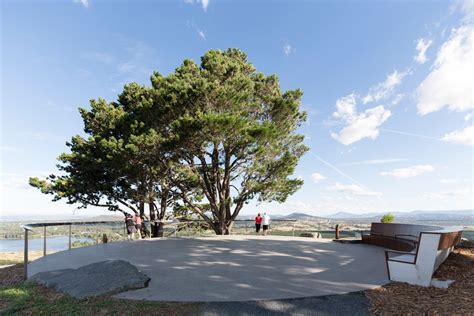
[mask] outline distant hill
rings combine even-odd
[[[395,217],[397,222],[458,222],[468,224],[472,224],[474,221],[474,210],[463,210],[441,211],[425,211],[415,210],[417,211],[405,212],[391,212]],[[377,212],[361,214],[355,214],[347,212],[339,212],[324,217],[331,219],[361,220],[378,220],[385,214],[389,212]]]
[[[292,213],[283,217],[282,219],[295,220],[317,220],[322,219],[321,217],[309,215],[304,213],[303,213],[296,212]]]
[[[356,214],[348,212],[338,212],[333,214],[325,216],[326,218],[333,219],[345,219],[364,218],[369,218],[381,215],[383,213],[374,213]]]
[[[123,221],[124,219],[124,215],[98,215],[100,216],[91,217],[87,218],[87,221]]]

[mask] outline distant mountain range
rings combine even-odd
[[[405,212],[376,212],[361,214],[356,214],[345,212],[340,212],[330,215],[325,216],[325,218],[334,219],[360,219],[379,218],[385,214],[389,213],[393,214],[396,218],[401,219],[428,220],[429,221],[456,220],[464,220],[464,219],[472,221],[474,217],[474,210],[463,210],[441,211],[425,211],[415,210],[417,211]]]
[[[423,211],[417,210],[409,212],[390,212],[395,216],[396,222],[408,223],[413,222],[433,222],[446,223],[446,225],[474,225],[474,210],[431,211]],[[356,214],[348,212],[338,212],[330,215],[316,216],[300,212],[294,212],[288,215],[274,214],[270,213],[271,218],[275,220],[305,220],[316,221],[333,220],[331,221],[340,220],[349,221],[355,223],[363,223],[378,222],[383,215],[389,212],[375,212],[360,214]],[[28,222],[59,221],[71,220],[76,221],[123,221],[123,215],[103,215],[91,217],[83,216],[72,218],[45,218],[41,220],[37,220],[29,219]],[[238,216],[238,220],[253,220],[256,215],[242,215]],[[1,218],[2,221],[25,221],[25,218],[7,218]]]
[[[421,221],[430,222],[442,222],[446,221],[455,222],[462,222],[468,224],[472,224],[474,221],[474,211],[472,210],[435,211],[425,211],[415,210],[417,211],[405,212],[391,212],[395,217],[397,222],[417,222]],[[295,212],[288,215],[270,214],[273,219],[300,220],[349,220],[357,222],[366,222],[379,221],[381,217],[389,212],[375,212],[360,214],[356,214],[348,212],[338,212],[330,215],[320,216],[315,216],[299,212]],[[237,219],[253,219],[254,215],[242,215]]]

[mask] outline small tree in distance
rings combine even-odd
[[[382,223],[393,223],[395,220],[395,216],[393,214],[389,213],[384,215],[383,215],[380,221]]]

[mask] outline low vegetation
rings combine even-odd
[[[383,215],[380,221],[382,222],[380,223],[393,223],[395,220],[395,216],[393,214],[389,213],[384,215]]]
[[[120,300],[109,297],[99,297],[79,300],[38,285],[22,282],[22,273],[23,269],[22,265],[17,265],[9,268],[0,269],[0,314],[5,315],[116,315],[175,315],[192,314],[198,304],[186,303],[168,303]]]

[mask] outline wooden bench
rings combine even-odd
[[[418,243],[419,233],[423,231],[439,230],[441,228],[438,226],[404,224],[392,223],[375,223],[375,222],[371,224],[370,235],[362,235],[362,242],[368,244],[379,246],[393,250],[410,252],[415,250]]]
[[[454,248],[461,240],[462,230],[458,228],[440,228],[440,229],[436,231],[421,232],[418,239],[419,241],[417,245],[416,250],[411,252],[403,251],[386,250],[385,254],[389,279],[393,281],[406,282],[412,284],[424,286],[431,286],[432,275],[447,258]]]

